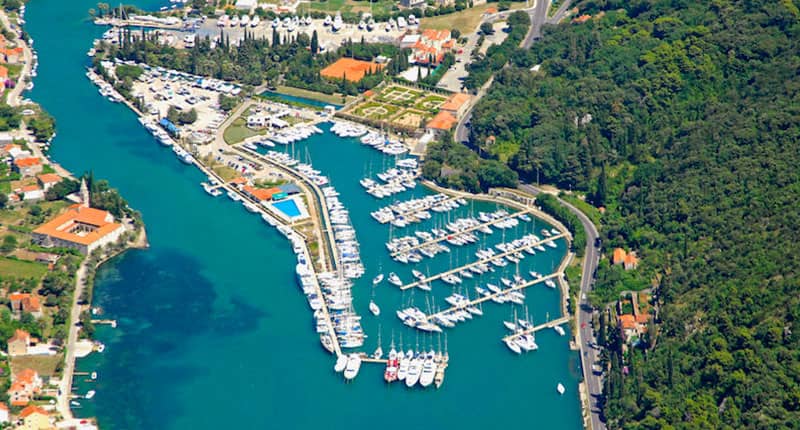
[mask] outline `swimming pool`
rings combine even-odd
[[[293,199],[287,199],[282,201],[272,203],[272,206],[277,209],[284,213],[288,218],[294,218],[300,216],[301,212],[296,203]]]

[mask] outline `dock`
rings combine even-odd
[[[566,232],[561,234],[552,236],[545,239],[528,244],[493,256],[492,257],[479,260],[467,264],[423,279],[401,286],[400,289],[405,290],[439,279],[445,276],[459,272],[481,264],[489,264],[490,261],[500,258],[537,246],[541,245],[549,241],[557,240],[566,236]]]
[[[392,257],[413,251],[434,244],[444,241],[451,237],[470,233],[479,229],[499,223],[509,219],[515,218],[533,211],[530,209],[526,209],[518,212],[470,227],[456,232],[452,232],[445,236],[438,237],[421,243],[417,245],[405,248],[391,253]]]
[[[449,196],[446,198],[438,201],[432,202],[427,202],[423,205],[417,208],[412,209],[401,212],[397,212],[392,210],[395,214],[396,217],[407,217],[416,213],[429,210],[433,207],[444,203],[454,201],[460,198],[458,197]]]
[[[486,295],[469,301],[469,302],[461,304],[457,306],[453,306],[442,311],[432,314],[426,316],[426,321],[429,321],[434,318],[458,310],[485,302],[497,297],[505,295],[514,291],[518,291],[540,283],[543,283],[550,279],[556,278],[562,275],[562,272],[558,271],[537,279],[528,281],[518,285],[502,290],[499,292]]]
[[[512,334],[504,337],[503,340],[504,341],[512,340],[520,336],[526,335],[532,333],[548,328],[552,328],[569,322],[572,319],[568,316],[564,316],[555,320],[550,321]]]
[[[98,324],[109,325],[114,328],[117,326],[117,321],[112,319],[92,319],[90,320],[92,324]]]

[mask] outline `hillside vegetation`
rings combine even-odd
[[[608,348],[605,410],[610,428],[643,429],[796,429],[800,420],[800,236],[796,230],[800,222],[800,123],[798,91],[800,87],[800,13],[797,0],[660,0],[598,0],[578,2],[579,11],[593,15],[587,22],[547,28],[543,39],[531,51],[513,53],[513,67],[502,70],[474,113],[471,140],[482,155],[506,161],[522,178],[585,191],[594,203],[608,208],[603,218],[604,252],[620,246],[638,250],[642,263],[634,276],[619,277],[606,263],[600,267],[595,303],[600,305],[626,288],[657,287],[659,335],[644,348],[622,357],[617,348]],[[536,64],[543,64],[538,73],[530,70]]]

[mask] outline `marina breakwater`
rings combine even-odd
[[[365,366],[354,383],[346,384],[332,370],[334,360],[319,346],[305,300],[296,287],[295,259],[285,239],[261,220],[225,198],[212,199],[198,185],[206,175],[177,161],[170,151],[156,144],[124,106],[108,103],[84,77],[85,50],[103,30],[85,21],[85,12],[95,3],[36,0],[29,5],[28,30],[36,41],[41,64],[32,96],[55,116],[60,130],[53,146],[53,158],[74,171],[90,170],[116,184],[134,207],[139,208],[148,226],[151,247],[146,251],[132,251],[112,260],[97,273],[94,304],[118,321],[118,328],[98,327],[97,336],[107,347],[105,352],[78,361],[79,371],[98,371],[97,382],[76,381],[78,393],[96,388],[97,396],[74,412],[80,416],[96,415],[103,428],[316,428],[326,416],[325,426],[336,429],[376,425],[393,430],[413,425],[472,428],[534,423],[545,428],[580,429],[580,408],[577,395],[577,356],[556,333],[546,330],[537,336],[539,351],[523,356],[511,356],[500,340],[505,333],[501,321],[510,317],[509,308],[495,306],[479,319],[448,333],[448,348],[452,359],[445,384],[440,391],[410,391],[400,386],[384,387],[381,366]],[[395,270],[409,280],[408,268],[390,262],[384,245],[392,227],[378,225],[368,213],[391,201],[378,201],[365,194],[357,183],[371,165],[373,172],[393,160],[352,140],[323,134],[295,146],[298,152],[307,147],[313,165],[331,177],[349,211],[359,238],[367,274],[354,287],[355,308],[364,316],[367,352],[375,348],[379,331],[386,350],[393,330],[398,344],[402,333],[404,347],[437,345],[437,337],[413,331],[391,316],[375,320],[365,310],[372,294],[371,275]],[[559,312],[557,291],[542,287],[527,292],[530,311],[537,323]],[[374,295],[387,314],[413,298],[422,306],[424,295],[381,285]],[[541,254],[531,264],[544,272],[552,270],[563,257],[564,245],[559,241],[559,252]],[[475,203],[445,216],[462,216],[469,210],[494,210],[494,203]],[[424,263],[431,272],[450,265],[449,255]],[[452,251],[453,262],[466,259],[468,248]],[[565,396],[557,396],[554,387],[559,381],[568,387]],[[397,199],[430,193],[421,187]],[[160,2],[138,2],[141,7],[155,8]],[[526,410],[524,419],[509,410]]]

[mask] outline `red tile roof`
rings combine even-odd
[[[41,164],[41,160],[38,158],[34,157],[31,157],[27,158],[21,158],[14,161],[15,165],[19,167],[28,167]]]
[[[102,210],[93,208],[89,208],[78,205],[73,205],[64,213],[56,217],[34,230],[34,233],[41,234],[84,245],[90,245],[103,237],[119,228],[120,224],[107,221],[107,219],[113,219],[109,212]],[[78,234],[72,233],[72,228],[80,224],[92,226],[94,230],[87,233]]]
[[[44,184],[51,183],[57,183],[61,182],[62,178],[58,175],[53,173],[45,173],[47,174],[42,174],[37,176],[37,178],[40,182]]]
[[[621,248],[615,248],[613,252],[612,259],[612,264],[619,264],[623,263],[626,255],[626,251]]]
[[[35,413],[37,413],[45,416],[49,416],[48,412],[45,410],[39,407],[34,405],[30,405],[22,410],[20,413],[20,418],[25,418]]]

